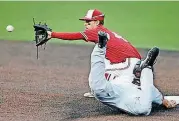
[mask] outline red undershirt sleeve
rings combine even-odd
[[[56,38],[64,40],[85,40],[84,36],[79,32],[73,32],[75,33],[70,32],[72,33],[68,32],[52,32],[51,36],[52,38]]]

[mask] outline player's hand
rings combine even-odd
[[[51,39],[51,36],[52,32],[51,31],[47,31],[48,37],[48,39]]]
[[[164,99],[162,103],[163,103],[163,105],[167,108],[175,108],[177,105],[175,100],[170,100]]]

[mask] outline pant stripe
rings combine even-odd
[[[131,63],[131,61],[129,57],[128,59],[128,63],[126,67],[120,68],[114,68],[104,70],[106,71],[113,71],[120,70],[124,70],[130,67]]]

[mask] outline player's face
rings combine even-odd
[[[92,21],[86,20],[84,24],[86,30],[87,29],[93,29],[97,27],[99,23],[99,21]]]

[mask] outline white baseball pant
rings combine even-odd
[[[95,95],[96,96],[94,97],[103,103],[112,107],[116,107],[129,113],[136,115],[149,115],[151,111],[152,105],[152,103],[162,104],[163,97],[159,90],[154,86],[153,81],[153,73],[151,69],[147,68],[143,69],[141,73],[141,80],[140,78],[141,84],[141,91],[137,86],[132,83],[134,76],[132,72],[133,72],[134,65],[137,63],[138,59],[132,58],[128,59],[131,63],[131,65],[127,68],[123,70],[117,71],[116,70],[117,76],[112,80],[107,80],[105,76],[106,69],[105,66],[105,48],[102,49],[98,47],[98,44],[96,44],[91,55],[91,67],[89,83],[91,88]]]

